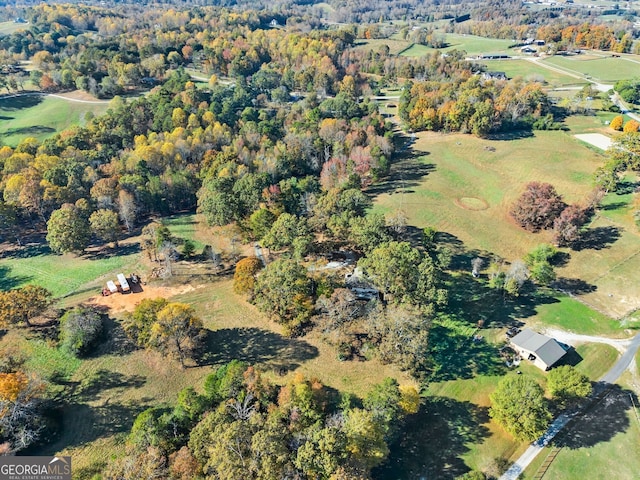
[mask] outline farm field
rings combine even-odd
[[[507,60],[478,60],[477,63],[486,65],[488,71],[504,71],[508,78],[522,77],[526,80],[530,80],[539,78],[543,78],[546,83],[551,86],[585,85],[587,81],[582,81],[571,76],[547,69],[527,60],[513,59]]]
[[[189,293],[175,296],[170,300],[189,303],[203,320],[205,328],[209,329],[208,354],[200,366],[181,369],[178,362],[155,352],[131,349],[117,321],[109,321],[106,337],[110,339],[101,346],[98,352],[80,363],[70,358],[62,358],[58,351],[34,341],[28,341],[34,362],[55,364],[63,377],[73,387],[70,400],[59,414],[61,436],[45,447],[31,453],[41,455],[59,453],[72,455],[79,479],[90,479],[111,456],[124,453],[123,441],[137,414],[149,407],[174,402],[178,392],[189,385],[201,388],[202,380],[215,366],[237,359],[257,365],[272,381],[285,384],[297,372],[317,378],[330,387],[360,395],[365,394],[371,386],[387,376],[395,377],[402,383],[414,383],[407,376],[393,367],[375,362],[339,362],[333,349],[315,335],[293,339],[282,337],[279,326],[267,320],[252,306],[233,293],[231,279],[221,280],[193,286]],[[17,341],[18,333],[12,332],[0,340],[0,346]],[[284,376],[274,373],[284,371]]]
[[[515,225],[507,212],[528,181],[540,181],[552,183],[568,204],[583,201],[592,189],[591,175],[603,160],[603,156],[583,146],[569,134],[562,132],[536,132],[533,136],[517,139],[483,139],[457,134],[449,135],[419,133],[410,158],[394,165],[392,179],[370,190],[376,196],[374,210],[387,214],[400,210],[406,214],[409,224],[420,227],[431,226],[450,235],[451,245],[476,252],[496,254],[509,261],[521,258],[536,245],[553,241],[549,232],[531,234]],[[557,272],[575,290],[578,286],[583,300],[608,316],[619,318],[640,307],[640,296],[636,288],[627,279],[640,268],[640,238],[633,224],[614,225],[606,218],[596,218],[579,251],[569,251],[570,261]]]
[[[404,40],[386,39],[358,39],[355,44],[354,48],[358,49],[375,50],[383,46],[388,46],[391,55],[397,55],[406,50],[410,43]]]
[[[30,25],[26,23],[17,23],[13,21],[9,21],[5,22],[0,22],[0,36],[9,35],[14,32],[20,30],[26,30],[30,28]]]
[[[472,35],[467,35],[447,33],[446,38],[447,46],[438,50],[445,52],[453,49],[466,51],[468,55],[487,54],[494,54],[498,53],[502,54],[511,52],[509,47],[514,44],[514,40],[493,39],[480,37]],[[401,53],[405,56],[422,56],[429,52],[435,51],[436,49],[422,45],[415,44],[410,48]]]
[[[568,71],[581,75],[588,75],[593,79],[603,83],[613,83],[619,80],[637,77],[640,70],[640,63],[636,60],[624,58],[620,58],[604,57],[585,54],[571,57],[556,56],[545,58],[542,62],[550,65],[559,67]]]
[[[0,97],[0,137],[4,143],[10,146],[16,146],[23,138],[32,137],[42,140],[73,125],[84,124],[86,114],[90,112],[97,116],[103,113],[108,109],[108,104],[94,104],[73,102],[53,97],[43,97],[39,95],[24,95],[24,96],[4,98]]]

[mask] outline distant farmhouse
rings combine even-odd
[[[531,361],[539,368],[546,371],[559,361],[567,352],[556,340],[528,329],[525,329],[511,339],[511,346],[522,358]]]
[[[488,72],[484,72],[482,75],[482,79],[485,80],[507,80],[507,76],[505,72],[499,71],[490,71]]]

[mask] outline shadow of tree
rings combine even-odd
[[[35,125],[33,126],[9,129],[3,134],[7,136],[12,135],[33,135],[53,133],[57,131],[54,128],[46,126],[40,125]]]
[[[581,279],[561,277],[554,282],[553,286],[560,290],[569,292],[577,295],[591,293],[597,291],[597,286],[589,283]]]
[[[43,96],[37,92],[32,94],[26,94],[15,97],[8,97],[0,98],[0,107],[4,110],[12,111],[35,107],[40,104],[43,100]]]
[[[102,260],[110,258],[134,254],[140,252],[141,248],[139,243],[127,243],[127,244],[119,246],[115,248],[108,247],[106,246],[94,251],[89,251],[83,254],[83,258],[90,260]]]
[[[436,169],[435,165],[431,163],[426,163],[425,158],[428,154],[423,153],[419,156],[415,156],[408,150],[396,155],[396,159],[391,167],[389,176],[384,180],[369,187],[366,192],[371,195],[375,196],[385,193],[400,193],[408,188],[418,186],[420,181],[424,177]]]
[[[605,227],[598,227],[589,229],[582,233],[581,237],[572,247],[574,250],[579,251],[587,249],[600,250],[608,248],[619,239],[621,234],[619,228],[614,226],[607,226]]]
[[[253,364],[265,364],[277,370],[292,370],[296,368],[303,362],[318,357],[318,352],[317,348],[303,340],[285,337],[272,332],[254,327],[248,328],[227,328],[207,332],[206,351],[201,357],[198,363],[199,366],[210,365],[221,365],[235,359]]]
[[[544,290],[524,290],[519,297],[513,298],[506,296],[502,291],[492,288],[482,279],[476,279],[467,274],[457,275],[448,283],[449,299],[446,311],[475,325],[481,320],[484,327],[521,326],[521,322],[515,319],[523,319],[536,315],[536,306],[544,304],[558,303],[559,301]]]
[[[506,367],[499,354],[498,347],[482,340],[474,341],[472,337],[462,335],[442,325],[434,325],[431,329],[429,338],[431,347],[430,352],[433,360],[434,368],[428,380],[434,382],[458,379],[465,379],[472,378],[477,375],[500,375],[505,373]]]
[[[468,402],[461,402],[445,397],[430,397],[418,413],[407,419],[412,428],[404,428],[398,441],[391,445],[389,458],[385,464],[373,471],[373,478],[380,480],[412,480],[422,478],[444,480],[452,479],[469,471],[461,456],[469,451],[469,444],[481,442],[492,434],[484,424],[489,423],[488,409]]]
[[[52,253],[49,247],[46,243],[29,243],[29,244],[5,250],[0,257],[1,258],[30,258],[43,255],[48,255]]]
[[[638,398],[634,392],[614,385],[593,402],[584,412],[573,419],[566,430],[565,434],[555,440],[556,445],[571,449],[586,448],[592,447],[600,443],[608,442],[616,435],[627,430],[630,426],[629,412],[633,409],[632,400],[638,405]]]
[[[16,275],[12,274],[11,270],[7,266],[1,265],[0,268],[0,291],[4,291],[9,290],[16,288],[25,283],[33,278],[32,276]]]

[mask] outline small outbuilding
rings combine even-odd
[[[567,352],[556,340],[528,329],[524,329],[511,339],[511,346],[522,358],[533,362],[539,368],[546,371],[559,361]]]

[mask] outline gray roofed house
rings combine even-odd
[[[528,329],[525,329],[511,339],[511,345],[522,358],[532,361],[535,365],[543,370],[547,370],[555,364],[566,354],[566,350],[554,339]]]

